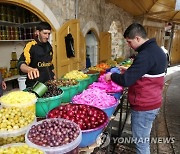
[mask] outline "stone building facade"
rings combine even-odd
[[[125,41],[123,37],[123,33],[127,26],[131,24],[134,20],[132,16],[120,8],[115,5],[111,3],[107,3],[106,0],[20,0],[22,1],[16,0],[0,0],[0,4],[5,3],[17,5],[17,7],[22,7],[28,10],[33,13],[42,20],[46,20],[52,25],[53,29],[53,34],[63,27],[64,24],[73,19],[79,19],[80,30],[82,34],[86,41],[89,31],[93,29],[96,32],[91,36],[96,37],[94,41],[95,41],[94,47],[90,46],[88,49],[93,50],[94,55],[98,58],[94,59],[94,64],[100,61],[98,56],[99,52],[100,36],[101,32],[107,32],[111,33],[111,48],[112,46],[111,53],[113,58],[121,56],[127,58],[130,54],[130,50]],[[1,63],[0,67],[6,66],[10,69],[10,65],[9,61],[11,60],[10,52],[16,52],[18,58],[23,50],[23,48],[26,42],[24,41],[0,41],[0,50],[1,50],[0,54],[5,55],[4,59],[1,55],[0,59]],[[51,35],[50,42],[55,45],[55,35]],[[18,13],[14,15],[18,16]],[[86,53],[87,55],[87,47],[86,49]]]
[[[105,0],[43,0],[43,1],[50,9],[56,18],[60,26],[67,21],[73,19],[79,19],[80,21],[80,27],[83,34],[85,36],[89,30],[90,29],[94,28],[99,36],[99,32],[108,31],[112,34],[112,58],[118,57],[121,56],[127,58],[130,54],[130,50],[122,36],[124,31],[133,21],[133,17],[129,14],[120,8],[114,5],[115,4],[108,3],[107,4]],[[112,29],[114,24],[115,26],[113,31],[111,31],[110,28]]]

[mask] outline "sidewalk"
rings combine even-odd
[[[152,130],[152,137],[161,138],[170,138],[175,139],[175,142],[171,144],[165,143],[151,144],[151,153],[154,154],[180,154],[180,65],[175,66],[167,68],[167,73],[165,77],[165,86],[163,96],[163,105],[161,109],[160,113],[156,119],[155,123]],[[116,146],[115,154],[131,154],[135,153],[135,149],[134,145],[130,144],[118,144],[117,148]],[[132,137],[131,128],[130,115],[129,114],[122,136],[125,137]]]
[[[166,76],[167,81],[169,78],[171,81],[167,90],[166,96],[165,101],[166,99],[165,106],[165,112],[167,128],[168,128],[169,137],[175,138],[175,142],[172,145],[173,150],[174,148],[174,153],[176,154],[180,154],[180,65],[179,65],[172,67],[168,68],[167,77]]]

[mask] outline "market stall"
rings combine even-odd
[[[117,71],[117,68],[109,68],[105,65],[99,65],[96,67],[105,67],[98,70],[101,71],[84,70],[82,71],[74,70],[64,75],[61,79],[48,81],[45,85],[47,89],[43,94],[39,95],[39,91],[35,91],[34,87],[26,89],[23,91],[15,91],[15,95],[11,92],[1,97],[0,100],[2,102],[1,117],[2,122],[0,126],[0,137],[1,145],[24,142],[29,146],[40,150],[47,153],[57,152],[65,150],[68,153],[67,149],[72,149],[69,151],[87,151],[85,152],[92,151],[96,148],[103,148],[103,143],[101,137],[104,133],[108,132],[110,138],[115,135],[120,137],[123,130],[126,119],[122,119],[122,113],[125,112],[127,118],[128,110],[128,104],[125,100],[127,92],[123,87],[119,86],[112,82],[106,82],[104,79],[104,73],[111,71]],[[32,95],[35,100],[33,108],[29,105],[24,106],[33,110],[26,110],[25,114],[29,117],[27,114],[31,111],[34,113],[31,121],[26,122],[27,124],[23,132],[19,138],[23,140],[16,140],[8,139],[9,135],[8,133],[11,126],[8,121],[9,119],[14,120],[13,115],[11,118],[3,119],[3,116],[8,109],[14,111],[16,107],[22,106],[26,102],[32,102],[32,100],[27,99]],[[112,133],[113,127],[113,121],[116,116],[119,120],[117,135]],[[20,120],[13,127],[13,129],[24,127],[24,125],[17,125],[22,122],[21,116],[19,116]],[[7,136],[2,136],[2,131],[6,131]],[[107,150],[108,152],[110,144],[106,145]],[[59,127],[61,127],[64,131],[60,132]],[[20,99],[15,102],[15,97]],[[53,140],[49,139],[54,135]],[[6,123],[2,125],[5,119]],[[73,137],[74,133],[78,135]],[[70,147],[73,143],[75,146]],[[7,104],[10,104],[7,109]],[[11,97],[6,95],[12,95]],[[15,118],[17,112],[15,112]]]

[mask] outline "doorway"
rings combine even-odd
[[[98,61],[98,44],[97,39],[95,34],[91,29],[86,35],[86,68],[90,68],[89,67],[97,65]]]

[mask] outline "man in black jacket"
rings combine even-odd
[[[48,41],[51,31],[51,26],[46,22],[42,22],[37,26],[37,30],[36,32],[37,36],[36,36],[35,40],[32,41],[27,43],[19,59],[18,63],[18,67],[20,71],[20,72],[27,73],[28,78],[27,78],[26,82],[26,86],[28,87],[32,87],[35,83],[37,81],[43,82],[43,83],[55,77],[53,71],[54,67],[52,63],[53,54],[52,47]]]

